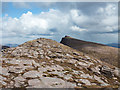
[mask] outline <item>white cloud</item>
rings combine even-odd
[[[76,31],[80,31],[78,32],[84,31],[88,31],[85,29],[81,28],[77,26],[73,26],[72,25],[71,30]]]
[[[36,15],[29,11],[27,13],[23,13],[19,18],[14,18],[7,16],[3,17],[3,22],[1,21],[3,23],[2,27],[3,31],[3,39],[4,43],[8,43],[13,39],[16,40],[12,43],[22,43],[27,40],[42,37],[47,37],[51,39],[57,40],[57,41],[61,39],[62,36],[66,35],[70,35],[77,38],[85,40],[98,41],[96,42],[100,41],[104,43],[109,43],[110,41],[111,40],[107,40],[112,37],[111,42],[116,42],[117,35],[105,34],[93,34],[95,33],[113,32],[117,30],[117,8],[118,7],[113,4],[108,4],[107,6],[103,8],[103,7],[98,8],[98,10],[92,15],[88,15],[81,11],[82,10],[75,9],[71,9],[67,12],[62,12],[61,10],[55,9],[50,9],[49,11],[45,12],[44,11]],[[17,39],[19,39],[20,38],[19,42]],[[92,34],[90,34],[91,32]],[[9,40],[10,38],[11,40]]]
[[[84,15],[80,10],[76,10],[74,9],[70,11],[71,15],[71,17],[73,21],[74,22],[79,25],[84,24],[86,24],[84,23],[88,21],[88,16]]]
[[[113,31],[118,29],[118,8],[116,4],[109,4],[104,8],[99,8],[97,12],[99,13],[99,16],[101,20],[100,19],[101,26],[105,28],[105,32]],[[103,30],[104,30],[104,29],[103,28]]]

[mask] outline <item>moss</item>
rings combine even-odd
[[[56,77],[64,80],[64,77],[58,76]]]
[[[72,69],[69,68],[65,68],[64,71],[67,71],[72,72]]]
[[[66,81],[70,82],[74,82],[76,81],[72,78],[71,78]]]
[[[56,76],[57,77],[59,75],[55,74],[49,74],[45,76],[48,77],[55,77]]]
[[[53,68],[52,71],[55,71]]]

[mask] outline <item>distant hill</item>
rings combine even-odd
[[[113,65],[118,66],[118,48],[116,48],[105,45],[97,43],[91,42],[80,40],[67,36],[63,37],[60,43],[61,43],[68,46],[80,51],[92,56],[96,58],[106,62]]]
[[[113,47],[120,48],[120,44],[118,43],[111,43],[106,45]]]
[[[8,46],[4,46],[0,45],[0,50],[8,48],[11,48]]]
[[[17,44],[6,44],[4,45],[0,45],[0,50],[12,47],[17,47],[19,45]]]
[[[19,45],[17,44],[5,44],[5,46],[13,47],[17,47]]]

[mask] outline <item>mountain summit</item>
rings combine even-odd
[[[0,82],[1,88],[29,88],[103,88],[108,87],[117,88],[120,84],[120,82],[119,69],[116,67],[103,62],[100,60],[92,57],[79,51],[77,51],[69,47],[52,40],[43,38],[40,38],[35,40],[29,41],[25,43],[14,48],[8,48],[1,51],[1,55],[2,61],[0,61],[3,64],[0,66],[0,70],[2,70],[2,72],[0,72]]]
[[[92,57],[96,58],[100,60],[116,66],[119,67],[118,64],[119,63],[118,60],[119,62],[118,57],[118,48],[116,48],[112,47],[97,43],[85,41],[73,38],[69,36],[64,36],[66,37],[63,37],[60,43],[61,43],[70,47],[77,50],[89,55],[94,56]]]

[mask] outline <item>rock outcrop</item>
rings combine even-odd
[[[75,50],[69,47],[52,40],[48,39],[41,38],[35,40],[29,41],[15,48],[8,48],[1,51],[1,56],[2,60],[0,61],[2,64],[0,67],[1,72],[0,73],[0,88],[106,88],[104,87],[118,88],[120,84],[119,68],[116,67],[103,62],[100,60],[96,59],[81,52]]]
[[[120,61],[118,57],[118,48],[116,48],[112,47],[97,43],[85,41],[73,38],[69,36],[64,36],[66,37],[63,37],[60,43],[61,43],[70,47],[77,50],[89,55],[101,60],[102,61],[106,62],[115,66],[120,67],[120,64],[119,66],[120,62],[118,61]]]

